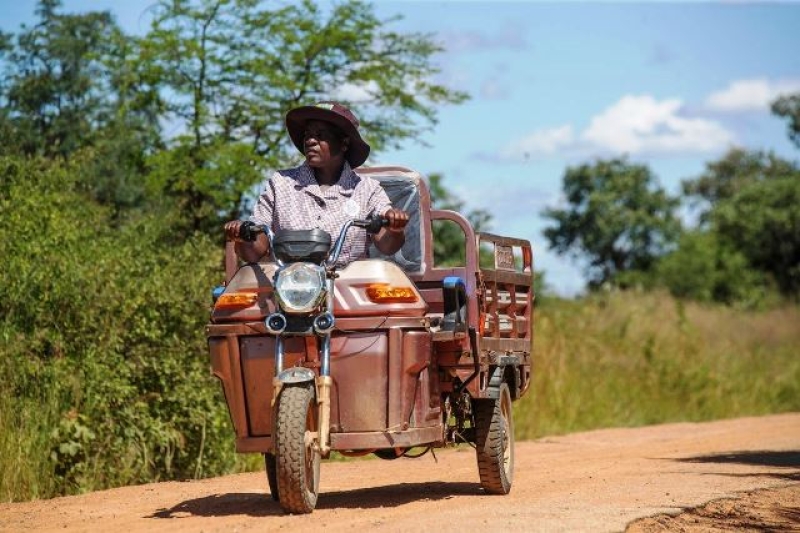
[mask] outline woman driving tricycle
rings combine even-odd
[[[369,149],[357,134],[355,119],[346,119],[357,135],[331,136],[319,116],[348,115],[336,103],[288,113],[287,126],[295,144],[306,153],[306,162],[298,170],[278,172],[267,184],[250,221],[227,223],[226,284],[217,296],[207,331],[213,372],[221,381],[235,430],[237,451],[264,453],[271,495],[290,513],[310,513],[317,504],[320,460],[334,450],[346,455],[375,454],[383,459],[416,456],[429,449],[463,442],[475,446],[482,488],[489,493],[508,494],[513,476],[513,401],[525,394],[531,381],[532,315],[532,253],[527,241],[474,232],[467,219],[454,212],[433,210],[425,181],[416,172],[397,167],[354,169],[364,161]],[[465,266],[438,268],[433,263],[431,224],[435,219],[457,224],[466,235]],[[493,268],[479,266],[479,251],[487,245],[492,248]],[[338,181],[326,165],[338,152],[342,158]]]

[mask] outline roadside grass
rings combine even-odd
[[[53,474],[53,466],[50,460],[50,434],[59,417],[57,408],[48,401],[36,405],[5,395],[0,395],[0,502],[46,497],[54,493],[56,480]]]
[[[515,405],[515,429],[517,439],[530,439],[542,436],[604,427],[633,426],[681,421],[699,421],[800,410],[800,307],[788,306],[761,311],[751,311],[679,301],[664,293],[615,293],[595,295],[577,300],[547,299],[535,312],[534,379],[531,391]]]

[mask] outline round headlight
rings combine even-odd
[[[312,311],[320,302],[325,284],[325,273],[322,267],[309,263],[295,263],[279,271],[275,288],[282,307],[285,311],[298,313]]]

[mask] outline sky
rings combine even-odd
[[[545,270],[548,283],[560,295],[578,295],[586,285],[581,262],[551,253],[541,231],[551,223],[540,214],[545,207],[564,207],[561,184],[565,169],[602,158],[627,156],[631,162],[646,164],[669,193],[678,194],[681,180],[693,178],[733,146],[771,151],[790,160],[800,159],[800,152],[788,140],[786,122],[770,114],[769,103],[781,93],[800,92],[800,3],[731,2],[623,3],[585,2],[379,1],[373,3],[380,17],[402,16],[390,25],[391,30],[428,32],[445,50],[433,59],[441,70],[436,80],[471,95],[467,103],[440,108],[437,125],[420,139],[425,145],[409,141],[401,148],[374,155],[371,164],[400,164],[425,174],[442,173],[444,186],[465,201],[467,209],[486,209],[492,214],[491,232],[531,240],[537,270]],[[126,32],[144,34],[150,24],[146,9],[154,0],[63,0],[64,12],[109,9]],[[0,28],[9,32],[34,21],[35,0],[0,0]]]

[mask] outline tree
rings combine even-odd
[[[751,183],[730,199],[719,204],[713,213],[713,225],[720,238],[739,251],[747,258],[751,267],[772,276],[783,294],[800,297],[800,171],[796,170],[783,177]]]
[[[788,121],[788,133],[789,137],[799,149],[800,147],[800,93],[779,97],[771,106],[772,112]]]
[[[10,146],[26,154],[36,154],[68,156],[93,137],[94,127],[105,119],[106,112],[98,78],[102,78],[99,58],[116,27],[108,12],[94,12],[81,15],[63,15],[56,12],[60,4],[57,0],[41,0],[37,9],[39,21],[32,29],[25,28],[17,37],[7,59],[6,85],[4,95],[5,105],[9,108],[7,118],[14,126],[14,138],[2,139],[6,149]]]
[[[705,172],[696,178],[683,181],[682,186],[685,195],[697,203],[702,204],[700,216],[703,223],[707,222],[711,212],[718,203],[734,196],[744,188],[752,183],[782,177],[795,171],[794,164],[778,157],[773,152],[755,151],[750,151],[740,148],[733,148],[717,161],[707,163]]]
[[[607,282],[619,282],[618,275],[627,272],[649,272],[657,259],[672,247],[680,231],[680,224],[674,213],[679,201],[671,197],[657,185],[656,179],[647,166],[632,164],[623,158],[596,162],[568,168],[563,179],[563,192],[567,203],[566,207],[546,209],[542,215],[553,220],[553,225],[545,229],[544,233],[551,247],[559,254],[568,254],[588,261],[586,270],[591,287],[597,287]]]
[[[787,295],[797,295],[800,291],[800,212],[796,206],[800,191],[800,168],[794,163],[762,151],[748,151],[736,148],[730,151],[718,161],[707,164],[706,171],[700,177],[683,182],[684,191],[691,197],[700,198],[706,205],[701,217],[704,227],[722,247],[746,258],[748,268],[773,279],[781,292]]]
[[[456,224],[448,221],[435,221],[433,225],[434,261],[435,265],[463,265],[465,261],[464,253],[465,247],[465,235]],[[464,213],[465,205],[463,200],[445,188],[443,181],[444,177],[440,174],[434,173],[429,176],[429,186],[432,207],[435,209],[450,210],[458,212],[464,215],[476,231],[487,231],[491,222],[491,214],[481,208]]]
[[[747,257],[728,243],[721,242],[716,232],[704,230],[686,231],[679,237],[677,248],[660,258],[649,278],[650,283],[665,287],[676,297],[708,302],[721,302],[727,304],[741,303],[752,305],[759,303],[764,297],[766,282],[764,274],[750,267]]]
[[[435,123],[438,104],[462,102],[466,96],[431,81],[436,71],[430,58],[441,50],[426,34],[402,34],[386,29],[388,22],[377,18],[370,4],[352,0],[322,8],[310,0],[266,10],[256,0],[163,0],[155,6],[153,26],[143,42],[141,59],[170,96],[168,112],[182,134],[172,141],[173,153],[162,154],[155,162],[152,186],[175,197],[184,212],[193,213],[192,227],[216,227],[220,218],[237,216],[253,185],[262,179],[265,169],[282,168],[298,157],[286,134],[283,121],[287,109],[325,99],[336,99],[355,106],[362,123],[365,136],[375,152],[417,137],[421,130]],[[177,160],[189,160],[176,172],[172,172]]]
[[[159,98],[152,87],[130,71],[136,41],[124,35],[109,12],[90,12],[79,14],[64,14],[59,11],[61,4],[58,0],[40,0],[37,9],[38,21],[31,29],[23,26],[17,35],[0,37],[5,54],[3,83],[0,87],[0,153],[34,155],[68,159],[87,147],[94,148],[95,165],[86,167],[85,185],[99,201],[116,206],[129,206],[140,202],[145,152],[157,143]]]

